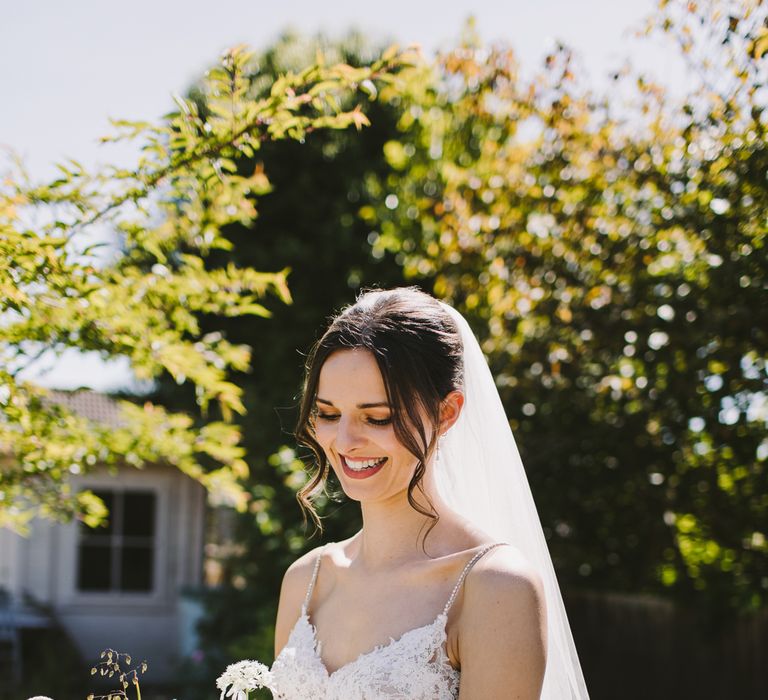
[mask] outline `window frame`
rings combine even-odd
[[[153,589],[149,591],[93,590],[79,590],[78,579],[80,536],[80,523],[72,522],[62,529],[60,547],[53,547],[62,553],[52,570],[58,572],[59,583],[60,605],[76,607],[82,605],[95,612],[100,604],[111,609],[117,601],[122,605],[141,607],[148,605],[152,607],[165,606],[171,603],[169,587],[171,577],[177,565],[171,544],[174,534],[170,530],[169,508],[171,479],[168,474],[150,468],[132,473],[121,468],[117,475],[93,473],[73,480],[73,490],[81,491],[86,490],[122,492],[139,491],[151,491],[155,497],[155,520],[153,558]]]
[[[158,508],[158,500],[155,490],[145,487],[124,487],[126,488],[94,489],[97,495],[109,495],[111,503],[110,511],[111,527],[110,532],[93,530],[81,523],[78,529],[78,541],[76,551],[75,586],[78,593],[126,593],[151,594],[156,588],[156,570],[154,553],[158,540],[157,526]],[[123,564],[125,558],[124,553],[127,548],[149,549],[151,569],[148,588],[130,589],[122,587],[124,576]],[[87,588],[82,586],[81,567],[84,549],[107,551],[110,585],[106,588]],[[132,495],[150,496],[151,500],[152,524],[151,532],[144,535],[125,535],[126,501]]]

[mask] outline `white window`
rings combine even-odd
[[[108,521],[105,526],[93,529],[80,523],[78,531],[76,582],[76,591],[87,593],[103,592],[151,593],[156,590],[155,575],[155,555],[157,535],[157,497],[153,490],[110,490],[97,488],[92,491],[103,500],[109,511]]]

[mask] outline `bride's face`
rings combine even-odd
[[[324,451],[346,494],[354,500],[367,501],[382,500],[406,491],[417,465],[417,460],[399,441],[396,435],[382,375],[372,354],[362,349],[338,350],[330,355],[321,368],[318,384],[315,430],[317,440]]]

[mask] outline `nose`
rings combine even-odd
[[[337,424],[336,443],[337,450],[342,453],[347,454],[355,448],[364,444],[365,440],[360,427],[359,422],[350,417],[346,419],[343,415]]]

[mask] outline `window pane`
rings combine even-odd
[[[107,546],[97,545],[81,544],[79,549],[78,578],[77,586],[79,590],[88,591],[101,591],[110,590],[112,581],[110,556],[111,548]]]
[[[107,518],[104,525],[94,528],[88,526],[81,522],[80,527],[81,536],[85,535],[89,537],[93,536],[100,537],[106,537],[110,535],[114,532],[113,524],[115,515],[114,511],[115,505],[113,492],[100,490],[91,489],[92,492],[103,500],[108,512]]]
[[[141,536],[150,537],[154,536],[155,508],[155,495],[151,492],[126,492],[124,496],[123,517],[123,536]]]
[[[152,548],[144,546],[124,546],[121,555],[121,582],[120,589],[124,591],[151,591],[153,581]]]

